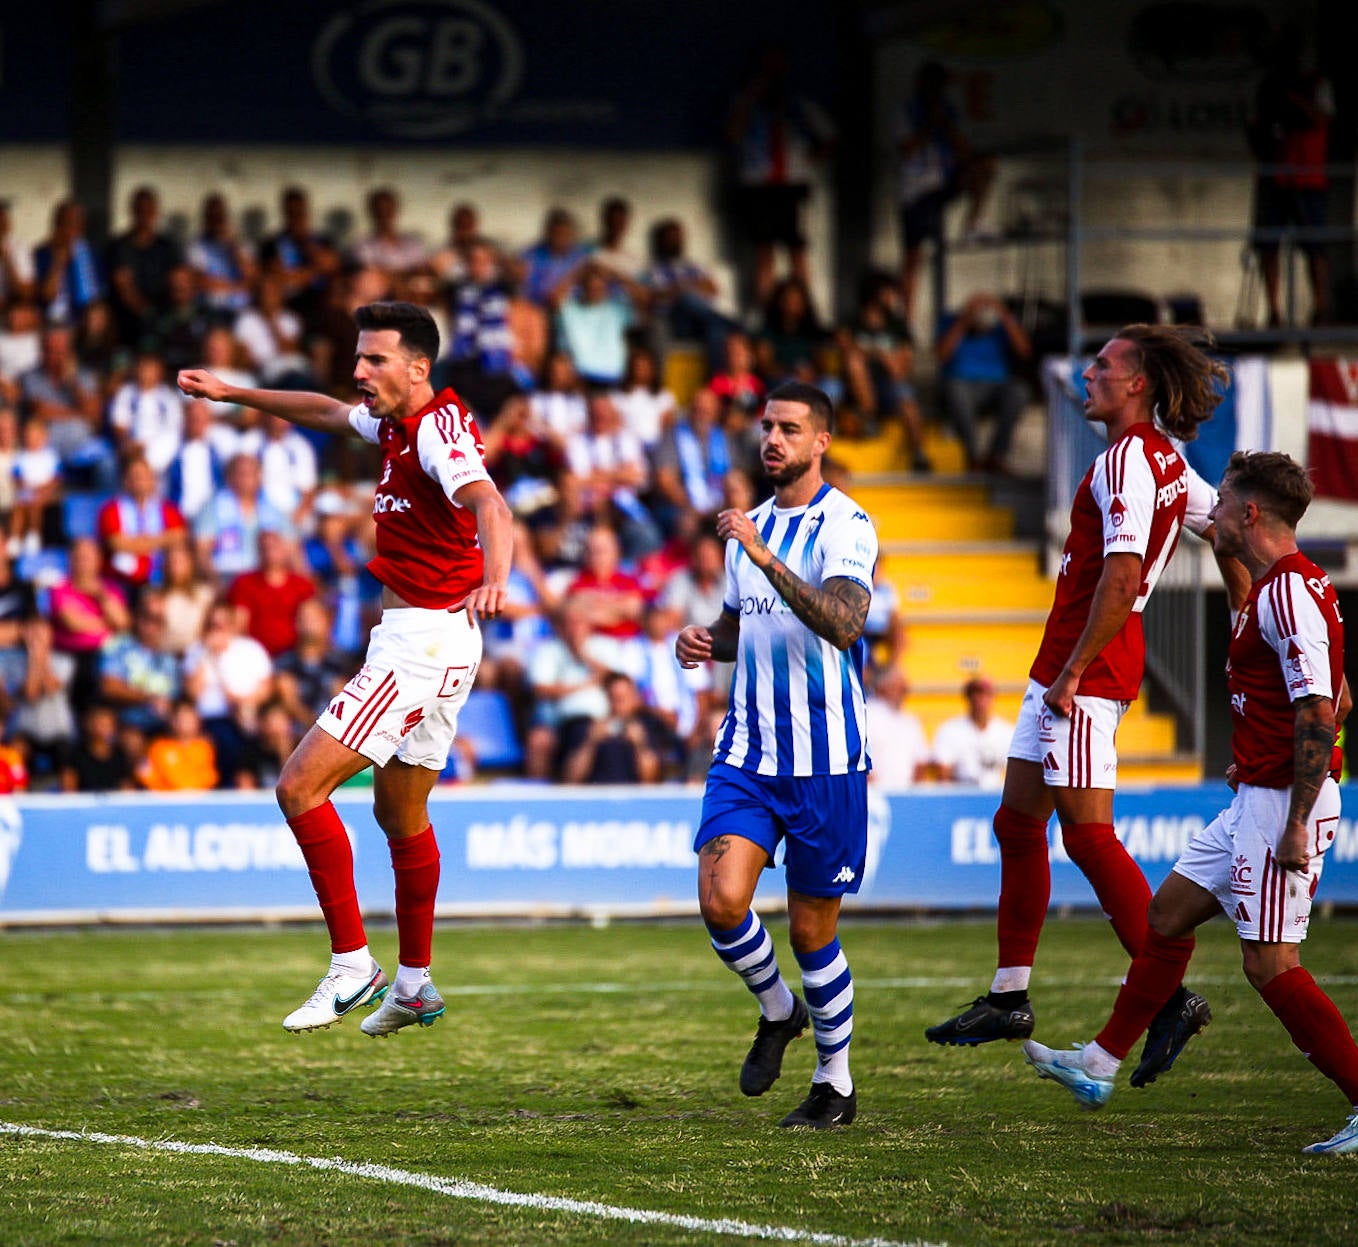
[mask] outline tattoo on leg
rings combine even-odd
[[[715,837],[704,844],[700,852],[700,857],[711,858],[715,862],[720,860],[730,849],[730,842],[729,837],[723,835]]]

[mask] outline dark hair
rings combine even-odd
[[[810,410],[813,423],[825,431],[833,434],[835,425],[834,407],[829,397],[820,389],[807,383],[796,381],[788,381],[780,384],[767,394],[766,402],[780,401],[803,404]]]
[[[1312,482],[1307,470],[1285,453],[1274,451],[1236,451],[1231,456],[1222,477],[1223,485],[1229,483],[1233,490],[1255,501],[1257,505],[1295,529],[1308,508],[1314,493]]]
[[[355,313],[355,321],[359,330],[393,330],[397,332],[401,347],[413,355],[433,361],[438,355],[440,342],[438,329],[431,314],[424,308],[413,303],[383,301],[360,306]]]
[[[661,367],[657,354],[647,346],[634,343],[628,347],[624,377],[624,384],[633,383],[635,361],[644,358],[651,363],[651,381],[648,390],[654,394],[659,393],[663,382]]]
[[[1197,326],[1132,324],[1123,328],[1114,337],[1132,343],[1138,355],[1137,370],[1146,375],[1154,416],[1166,431],[1183,441],[1196,439],[1199,425],[1212,417],[1230,380],[1229,369],[1206,353],[1216,344],[1210,330]]]

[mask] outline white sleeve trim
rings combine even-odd
[[[1321,605],[1298,572],[1287,572],[1270,583],[1259,596],[1256,608],[1261,636],[1277,655],[1290,701],[1308,696],[1334,697],[1335,692],[1330,685],[1329,636]]]
[[[425,418],[420,422],[417,438],[417,451],[421,466],[428,476],[438,482],[448,500],[455,506],[461,506],[455,495],[465,485],[479,481],[490,481],[479,447],[469,428],[455,420],[439,424],[432,418]]]
[[[351,428],[365,441],[375,445],[380,444],[380,430],[381,420],[371,415],[366,405],[361,404],[349,409],[348,420]]]

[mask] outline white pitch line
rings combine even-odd
[[[0,1122],[0,1135],[107,1144],[179,1154],[220,1156],[269,1164],[294,1165],[421,1189],[450,1198],[640,1224],[660,1225],[701,1233],[783,1242],[816,1244],[820,1247],[948,1247],[944,1244],[917,1240],[908,1243],[878,1238],[861,1239],[830,1233],[751,1223],[733,1219],[712,1219],[536,1194],[507,1191],[471,1181],[443,1178],[376,1164],[351,1162],[336,1158],[307,1157],[288,1152],[261,1148],[240,1149],[214,1144],[201,1144],[105,1134],[100,1132],[56,1130]]]

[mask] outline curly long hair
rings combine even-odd
[[[1197,326],[1131,324],[1122,329],[1114,336],[1133,344],[1138,354],[1137,368],[1147,377],[1153,413],[1161,426],[1174,437],[1186,442],[1195,439],[1201,424],[1210,419],[1230,382],[1229,369],[1206,353],[1216,345],[1210,330]]]

